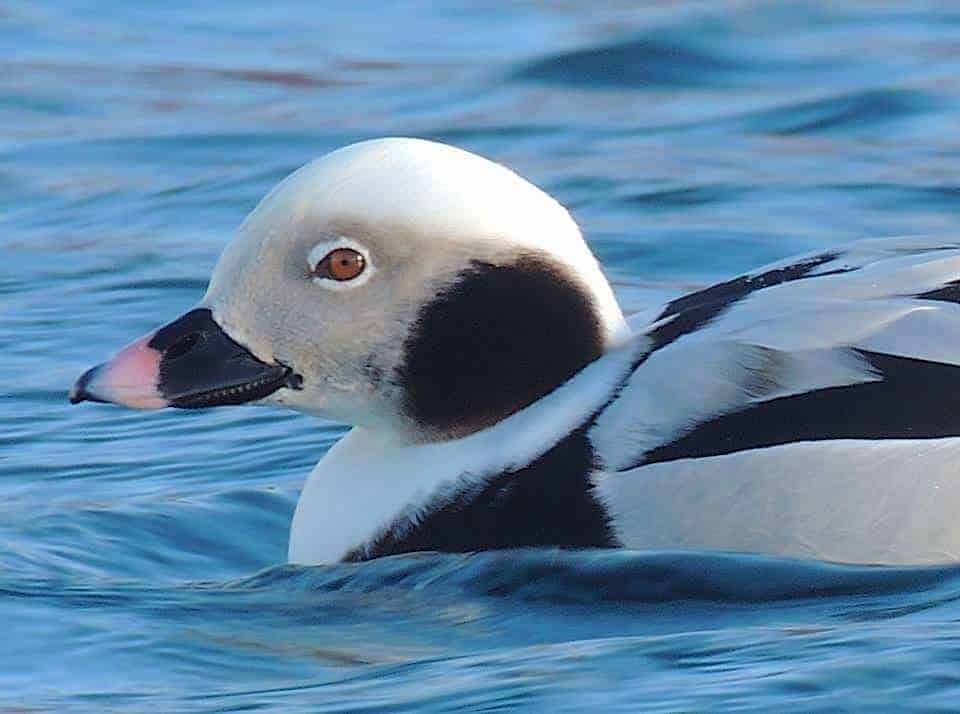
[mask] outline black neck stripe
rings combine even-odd
[[[404,516],[366,545],[349,553],[343,560],[356,561],[415,551],[467,552],[524,547],[549,546],[569,548],[617,547],[618,543],[605,510],[593,493],[594,487],[591,476],[594,466],[594,453],[584,426],[566,437],[529,465],[516,470],[505,471],[481,482],[477,488],[469,488],[427,506],[414,525]]]

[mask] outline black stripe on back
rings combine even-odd
[[[960,436],[960,366],[859,350],[855,350],[883,376],[880,381],[822,389],[798,395],[774,399],[703,423],[676,440],[647,452],[641,460],[623,471],[643,465],[680,459],[706,457],[796,442],[841,439],[882,439],[905,438],[925,439]]]
[[[931,300],[956,303],[960,304],[960,281],[950,281],[940,288],[916,295],[917,298]]]
[[[836,259],[838,255],[834,253],[826,253],[801,262],[755,275],[742,276],[678,298],[669,303],[654,322],[673,316],[673,319],[648,333],[654,342],[649,352],[656,351],[685,335],[694,332],[715,319],[739,301],[756,291],[808,277],[813,270]],[[823,273],[818,273],[816,277],[849,271],[846,267]]]

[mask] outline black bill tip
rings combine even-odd
[[[77,404],[86,401],[104,403],[104,400],[91,393],[88,389],[91,382],[95,377],[102,365],[97,365],[83,373],[77,380],[69,392],[69,400],[71,404]]]

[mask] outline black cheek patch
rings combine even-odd
[[[487,427],[543,397],[602,354],[604,342],[598,316],[591,295],[562,268],[540,257],[526,256],[507,266],[475,262],[450,286],[423,308],[405,342],[403,366],[398,372],[398,380],[404,392],[404,411],[411,419],[429,430],[459,435]]]

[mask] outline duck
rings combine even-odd
[[[227,243],[198,307],[134,342],[78,378],[69,400],[111,403],[137,409],[193,409],[245,404],[283,407],[348,425],[351,429],[323,455],[305,482],[291,524],[288,560],[305,566],[359,561],[417,551],[466,552],[527,547],[722,551],[851,563],[920,564],[956,561],[960,548],[960,242],[926,237],[868,239],[789,259],[690,293],[628,320],[571,213],[547,193],[504,166],[461,149],[421,138],[384,138],[348,145],[303,166],[270,191]]]

